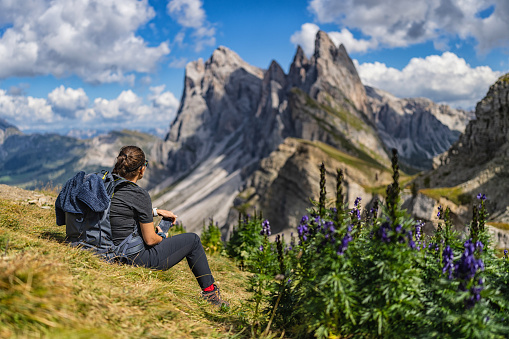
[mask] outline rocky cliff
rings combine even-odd
[[[392,173],[388,168],[373,161],[364,160],[350,155],[322,142],[291,138],[287,138],[281,145],[266,158],[261,161],[259,168],[248,178],[243,189],[236,198],[228,219],[230,227],[235,224],[239,212],[252,214],[254,210],[263,212],[263,216],[270,221],[273,232],[289,233],[295,230],[307,208],[311,207],[310,198],[318,200],[320,189],[319,183],[320,179],[319,167],[322,162],[326,169],[326,187],[329,199],[334,200],[337,180],[335,171],[339,169],[343,171],[344,179],[342,183],[345,201],[352,205],[357,198],[361,197],[362,207],[370,204],[375,196],[379,196],[374,192],[381,192],[392,180]]]
[[[382,167],[387,166],[389,162],[385,147],[378,136],[363,86],[352,62],[343,46],[336,47],[324,32],[319,32],[316,37],[315,54],[308,60],[299,46],[288,75],[275,61],[265,71],[249,65],[232,51],[224,47],[218,48],[206,63],[200,60],[186,65],[185,87],[180,108],[165,141],[158,149],[168,171],[166,180],[152,190],[156,205],[171,208],[181,217],[190,230],[200,230],[203,221],[212,216],[221,224],[226,223],[231,208],[237,195],[246,188],[246,183],[254,172],[261,167],[260,160],[266,158],[288,138],[296,138],[311,141],[319,141],[352,156]],[[311,191],[302,191],[303,196],[310,195]]]
[[[420,177],[416,182],[420,188],[428,188],[436,191],[441,188],[446,187],[456,190],[456,196],[462,196],[464,200],[458,202],[468,205],[475,200],[475,196],[479,193],[486,194],[488,198],[487,204],[492,219],[509,224],[509,197],[506,192],[505,188],[509,183],[509,166],[507,160],[509,153],[509,74],[506,74],[491,86],[486,96],[477,104],[475,112],[475,119],[470,121],[464,132],[448,151],[436,158],[437,168]]]
[[[432,168],[433,158],[449,149],[452,144],[458,140],[460,134],[464,132],[467,124],[473,117],[473,113],[455,109],[445,105],[439,105],[426,98],[418,98],[400,99],[384,91],[370,87],[366,87],[368,98],[380,136],[386,146],[397,149],[401,161],[410,167],[420,170],[428,170]]]

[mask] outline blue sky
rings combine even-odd
[[[228,47],[249,63],[260,68],[267,68],[274,59],[288,72],[297,45],[301,45],[310,57],[313,52],[314,38],[318,30],[326,31],[336,44],[343,43],[356,65],[364,83],[387,91],[399,97],[424,97],[459,108],[472,109],[498,77],[509,71],[509,2],[505,0],[310,0],[235,1],[226,0],[0,0],[0,117],[28,132],[53,132],[65,133],[70,129],[167,129],[175,116],[183,88],[185,63],[201,58],[206,60],[219,45]]]

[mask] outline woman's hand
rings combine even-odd
[[[156,233],[163,233],[162,229],[158,226],[156,226]],[[166,237],[168,237],[168,233],[165,233]]]
[[[170,219],[172,222],[173,224],[176,220],[177,217],[179,217],[172,212],[167,210],[157,209],[156,210],[156,211],[158,215],[164,217],[162,218]]]

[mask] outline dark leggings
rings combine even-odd
[[[186,258],[189,265],[199,284],[202,289],[208,287],[214,283],[214,279],[211,273],[206,255],[198,235],[194,233],[184,233],[167,238],[158,244],[151,247],[147,246],[138,254],[132,259],[134,264],[150,268],[162,270],[167,270]]]

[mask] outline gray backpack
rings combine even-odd
[[[102,181],[107,194],[110,199],[110,203],[104,211],[97,212],[84,204],[79,205],[82,213],[72,213],[65,210],[66,239],[73,246],[79,246],[85,249],[91,250],[108,260],[118,260],[123,261],[127,260],[129,256],[140,252],[144,247],[144,243],[137,226],[133,231],[122,243],[117,246],[113,244],[111,226],[109,218],[110,214],[111,198],[116,190],[123,185],[129,184],[129,181],[106,171],[100,173],[88,174],[102,176]],[[57,207],[60,194],[56,204]]]

